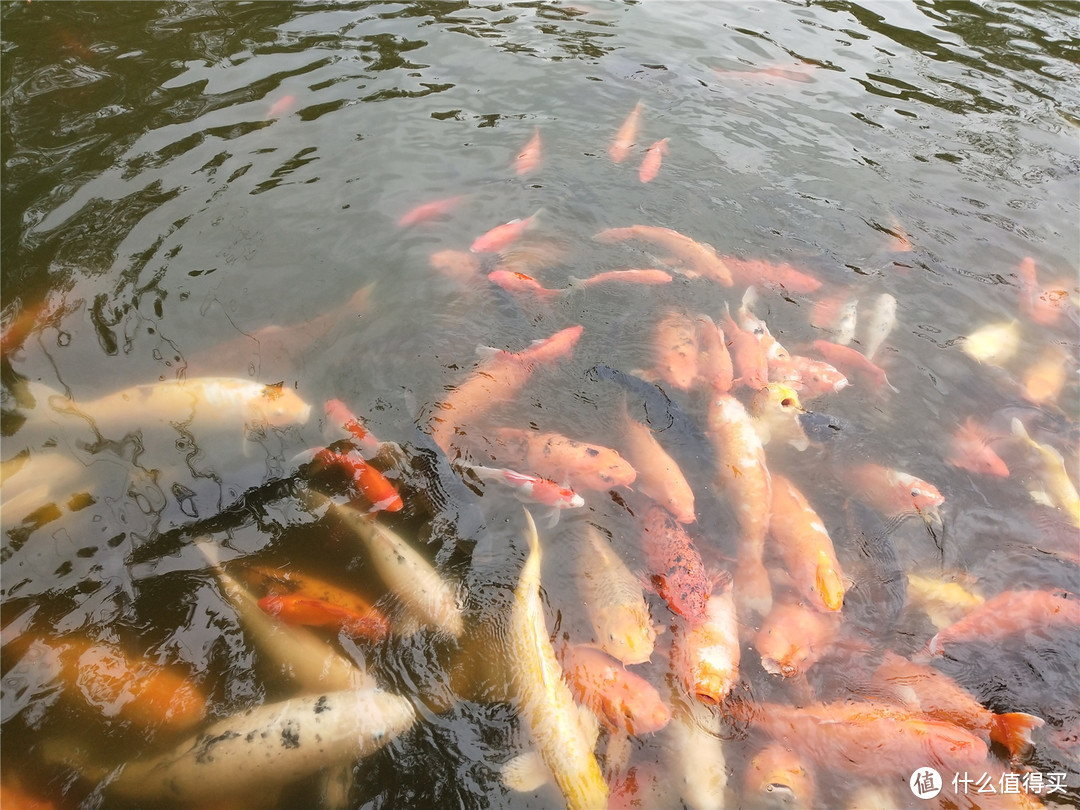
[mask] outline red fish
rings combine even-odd
[[[775,548],[800,596],[820,611],[838,611],[842,608],[844,595],[843,575],[836,557],[832,541],[821,520],[802,493],[787,479],[777,474],[772,476],[772,512],[768,529]]]
[[[458,205],[465,199],[465,195],[454,196],[422,204],[411,209],[398,219],[398,225],[404,227],[443,216]]]
[[[738,679],[740,659],[739,629],[730,579],[724,574],[724,583],[716,582],[706,600],[704,621],[679,631],[673,638],[671,658],[673,672],[690,694],[708,705],[718,705],[724,701]]]
[[[547,506],[561,509],[582,507],[584,503],[583,498],[571,489],[559,485],[552,481],[539,476],[520,473],[513,470],[472,465],[467,468],[484,480],[496,481],[510,486],[525,499]]]
[[[515,160],[515,172],[519,175],[530,173],[539,167],[541,160],[541,141],[539,127],[537,126],[532,137],[517,156]]]
[[[639,169],[639,178],[642,183],[647,183],[652,181],[658,174],[661,167],[663,157],[668,151],[668,146],[669,138],[665,138],[656,142],[649,147]]]
[[[395,487],[380,471],[368,464],[358,452],[339,453],[325,448],[316,453],[312,461],[316,471],[327,468],[339,470],[350,479],[357,492],[370,504],[369,512],[387,511],[396,512],[403,508],[403,502]]]
[[[860,381],[866,383],[871,391],[878,393],[883,388],[889,388],[894,392],[898,391],[887,380],[885,372],[856,349],[823,340],[815,340],[813,344],[814,349],[820,353],[829,363]]]
[[[514,242],[524,233],[533,226],[540,211],[524,219],[515,219],[503,224],[499,225],[480,236],[471,244],[470,251],[474,253],[499,252]]]
[[[956,429],[950,439],[947,461],[951,466],[981,474],[1007,478],[1010,474],[1008,467],[998,454],[988,444],[992,436],[971,417],[970,417]]]
[[[563,291],[545,288],[534,278],[523,273],[516,272],[502,268],[498,268],[487,275],[490,281],[508,292],[515,294],[525,292],[534,295],[543,300],[549,300],[560,296]]]
[[[682,527],[675,522],[667,511],[655,505],[647,511],[642,522],[642,540],[648,569],[658,593],[675,613],[683,617],[691,625],[702,624],[707,618],[707,603],[713,587],[705,572],[703,561],[692,540]]]
[[[817,291],[822,285],[821,281],[808,273],[800,270],[787,263],[775,263],[754,259],[740,259],[724,255],[723,260],[730,270],[734,279],[740,284],[751,285],[763,284],[778,286],[791,293],[807,294]]]
[[[358,443],[363,455],[368,458],[377,453],[380,447],[380,442],[366,430],[360,421],[342,401],[337,399],[329,399],[325,405],[325,411],[328,422],[343,429]]]
[[[947,644],[975,641],[992,643],[1001,641],[1015,634],[1031,631],[1036,632],[1053,627],[1080,627],[1080,597],[1062,590],[1019,590],[1003,592],[985,602],[957,622],[943,629],[928,642],[926,650],[930,656],[941,654]]]
[[[656,733],[670,721],[670,711],[653,685],[600,650],[584,645],[569,644],[562,651],[563,676],[577,700],[592,710],[608,729],[613,731],[622,729],[633,735]]]
[[[873,678],[873,687],[887,690],[884,696],[907,709],[941,721],[953,723],[1005,746],[1013,756],[1019,756],[1031,742],[1031,731],[1045,724],[1043,720],[1030,714],[1020,713],[996,714],[985,707],[951,678],[933,667],[911,662],[887,650]]]
[[[585,287],[610,282],[624,282],[648,285],[668,284],[673,280],[671,274],[659,269],[645,268],[603,272],[586,279],[572,279],[572,285]]]
[[[475,278],[479,275],[481,268],[481,261],[471,253],[458,250],[448,249],[433,253],[429,258],[430,265],[444,275],[461,282],[465,282]]]
[[[364,614],[316,597],[306,596],[299,592],[285,595],[268,595],[258,600],[258,604],[265,612],[278,618],[287,624],[331,628],[374,641],[384,640],[389,634],[389,622],[377,609],[371,608]]]
[[[643,107],[642,102],[639,101],[619,129],[609,150],[610,156],[617,165],[627,158],[636,141],[639,117]]]
[[[733,385],[744,385],[756,391],[767,386],[769,379],[768,363],[765,349],[757,336],[739,326],[730,315],[729,311],[725,308],[723,330],[730,352],[735,374]]]
[[[432,439],[448,453],[453,435],[471,419],[495,405],[509,400],[525,385],[537,365],[569,356],[584,328],[579,325],[562,330],[543,340],[536,342],[519,354],[502,351],[496,352],[483,362],[474,374],[451,391],[439,406],[442,413],[432,418]]]

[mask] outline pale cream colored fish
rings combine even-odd
[[[1029,492],[1034,500],[1063,510],[1074,525],[1080,527],[1080,495],[1068,474],[1061,453],[1049,445],[1037,442],[1031,438],[1018,417],[1011,421],[1012,433],[1026,454],[1028,463],[1037,480],[1034,486],[1029,486]]]
[[[551,644],[540,595],[541,551],[534,521],[526,509],[527,533],[530,550],[515,590],[508,628],[513,690],[519,703],[520,714],[549,770],[565,798],[569,810],[599,810],[607,807],[608,790],[594,752],[598,729],[592,713],[578,706],[562,677],[562,670]]]
[[[178,745],[173,751],[150,759],[128,762],[104,789],[107,796],[142,802],[164,800],[189,806],[225,800],[246,802],[253,792],[274,785],[281,786],[306,777],[337,762],[352,762],[379,750],[414,724],[417,715],[409,700],[373,687],[296,698],[252,708],[238,715],[217,721]]]
[[[296,684],[309,692],[367,687],[374,684],[371,676],[306,629],[281,623],[260,608],[256,597],[242,585],[226,573],[219,564],[218,548],[208,538],[195,541],[198,548],[211,563],[224,595],[236,610],[244,629],[250,636],[261,654],[270,660]]]
[[[337,504],[324,496],[310,496],[326,503],[330,512],[353,531],[364,543],[374,566],[385,583],[407,609],[422,625],[460,637],[464,629],[464,617],[454,589],[439,574],[429,562],[394,532],[355,509]]]
[[[729,806],[726,796],[728,779],[724,749],[721,740],[722,728],[719,714],[700,705],[684,702],[681,697],[673,696],[672,718],[667,727],[669,738],[668,751],[670,772],[686,805],[693,810],[721,810]]]
[[[857,323],[857,317],[859,300],[855,297],[849,297],[841,307],[835,326],[834,333],[835,342],[841,345],[847,345],[854,339]]]
[[[268,425],[278,427],[305,423],[310,416],[311,406],[300,399],[296,392],[279,384],[267,385],[240,378],[205,377],[185,380],[172,380],[136,386],[86,402],[75,401],[42,385],[31,385],[30,389],[41,408],[43,401],[53,412],[68,412],[89,418],[100,432],[107,434],[120,430],[126,431],[155,422],[182,424],[194,421],[226,426],[233,424],[240,426]]]
[[[763,446],[773,439],[786,442],[799,451],[805,450],[809,445],[809,440],[798,417],[806,412],[797,393],[789,384],[781,382],[771,382],[755,393],[751,405],[751,413],[754,417],[753,424]]]
[[[1044,405],[1056,402],[1069,377],[1068,365],[1072,356],[1058,345],[1050,345],[1032,361],[1023,374],[1022,383],[1024,396],[1030,401],[1040,405]]]
[[[989,324],[978,329],[967,336],[962,345],[965,352],[980,363],[1002,366],[1015,355],[1019,347],[1020,334],[1018,321],[1014,319],[1008,322]]]
[[[626,664],[642,663],[649,660],[653,651],[656,632],[652,624],[640,579],[633,574],[599,529],[590,522],[583,538],[577,547],[577,569],[579,590],[601,649]]]
[[[954,623],[984,603],[984,597],[957,581],[924,576],[910,572],[907,576],[907,598],[908,602],[922,609],[939,630]]]
[[[888,293],[882,293],[877,300],[862,333],[864,349],[864,354],[868,359],[872,360],[883,342],[892,331],[896,323],[897,299]]]
[[[637,472],[636,489],[669,510],[679,523],[690,523],[696,520],[694,494],[676,461],[665,451],[653,434],[652,430],[629,416],[624,405],[623,410],[623,422],[625,429],[623,437],[625,457]]]
[[[77,492],[81,484],[91,491],[95,485],[92,470],[74,458],[61,452],[33,452],[26,451],[3,463],[0,474],[0,521],[5,529],[23,520],[35,512],[51,505],[58,517],[61,504]]]

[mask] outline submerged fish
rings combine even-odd
[[[416,206],[401,216],[398,220],[398,226],[405,227],[444,216],[450,211],[457,206],[465,199],[465,195],[456,195],[451,197],[440,199]]]
[[[656,372],[664,381],[681,390],[688,390],[697,378],[699,373],[698,357],[699,351],[696,323],[686,314],[675,310],[667,310],[654,327],[653,361]]]
[[[652,144],[648,149],[639,169],[639,178],[642,183],[647,183],[652,181],[658,175],[662,162],[662,158],[668,151],[668,146],[669,138],[665,138]]]
[[[1009,477],[1009,469],[1003,460],[988,444],[993,438],[986,429],[978,423],[970,416],[962,425],[958,426],[950,438],[946,461],[952,466],[972,472],[999,477]]]
[[[521,235],[534,226],[540,210],[525,219],[518,218],[497,226],[486,232],[475,239],[470,248],[471,253],[499,252],[517,240]]]
[[[811,768],[790,747],[773,742],[757,753],[750,761],[744,775],[744,803],[763,810],[809,810],[813,805],[815,781]]]
[[[534,171],[539,167],[541,160],[541,141],[539,127],[535,126],[533,135],[516,157],[514,164],[516,174],[520,175],[529,173]]]
[[[819,660],[828,649],[837,633],[839,624],[839,616],[821,612],[801,603],[777,603],[765,619],[755,638],[755,646],[760,656],[763,668],[771,674],[789,678],[805,674],[808,669]]]
[[[660,596],[666,601],[673,612],[685,618],[690,625],[699,625],[707,619],[707,604],[713,585],[705,571],[703,561],[692,540],[682,527],[662,507],[652,506],[642,518],[642,542],[648,572]]]
[[[623,407],[624,447],[627,460],[638,472],[636,489],[669,510],[680,523],[692,523],[696,520],[694,493],[678,465],[664,450],[648,427],[631,418]]]
[[[525,467],[551,479],[571,481],[575,486],[600,491],[606,491],[619,486],[628,486],[634,482],[637,474],[634,468],[613,449],[574,440],[556,433],[546,433],[510,428],[500,428],[488,432],[491,442],[488,446],[497,458],[506,458],[512,463],[520,463]]]
[[[711,245],[697,242],[689,237],[672,229],[645,225],[635,225],[629,227],[608,229],[598,233],[593,237],[595,241],[606,243],[620,242],[635,239],[646,241],[669,250],[691,275],[700,275],[718,282],[725,286],[731,286],[733,282],[730,271],[714,250]]]
[[[609,150],[610,157],[616,164],[620,163],[628,157],[636,142],[639,117],[644,106],[639,100],[617,132]]]
[[[703,620],[691,626],[678,628],[672,642],[671,662],[673,672],[688,694],[708,705],[719,705],[728,696],[738,679],[741,653],[734,597],[730,579],[725,575],[721,581],[714,581],[706,600]]]
[[[670,712],[654,686],[641,676],[630,671],[603,652],[586,645],[567,644],[561,653],[564,677],[579,701],[593,711],[610,731],[622,730],[634,735],[655,733],[664,727],[670,719]]]
[[[838,611],[842,608],[845,588],[843,577],[830,536],[820,518],[800,491],[785,477],[776,474],[772,476],[772,512],[769,524],[769,533],[775,549],[801,598],[818,610],[827,611]]]

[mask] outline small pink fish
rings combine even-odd
[[[532,227],[540,211],[524,219],[515,219],[491,229],[476,239],[469,249],[474,253],[497,252],[514,242],[527,230]]]
[[[817,291],[822,285],[821,281],[808,273],[786,263],[774,263],[753,259],[740,259],[724,255],[723,261],[729,268],[735,280],[741,284],[752,285],[762,284],[781,287],[791,293],[811,293]]]
[[[444,216],[466,198],[464,194],[437,200],[416,206],[401,216],[398,220],[398,225],[403,227]]]
[[[532,137],[515,159],[515,170],[518,175],[530,173],[539,167],[541,160],[541,143],[539,127],[536,127]]]
[[[669,138],[665,138],[656,142],[649,147],[639,169],[639,178],[642,183],[647,183],[655,179],[661,167],[663,155],[667,153]]]
[[[490,281],[508,292],[515,294],[522,292],[527,292],[545,300],[557,297],[562,294],[562,290],[555,290],[543,287],[536,279],[523,273],[516,272],[502,268],[498,268],[487,275]]]
[[[591,286],[608,282],[623,282],[648,285],[657,285],[671,283],[673,279],[669,273],[659,269],[645,268],[647,269],[632,269],[602,272],[584,280],[576,279],[571,281],[579,286]]]
[[[841,372],[829,363],[796,355],[789,355],[789,362],[794,375],[786,381],[805,399],[811,399],[827,393],[834,393],[838,392],[848,385],[848,380]]]
[[[620,163],[629,156],[630,151],[636,142],[638,121],[643,105],[639,100],[618,131],[609,150],[613,162]]]
[[[823,340],[816,340],[813,344],[814,348],[832,365],[856,377],[867,384],[872,391],[879,393],[883,387],[897,391],[887,380],[885,372],[856,349]]]
[[[950,439],[947,461],[952,466],[972,472],[999,477],[1009,477],[1009,470],[1003,459],[987,444],[993,437],[970,416],[953,434]]]
[[[467,468],[483,479],[497,482],[512,486],[519,498],[559,509],[576,508],[584,505],[584,499],[571,489],[561,486],[550,480],[539,476],[520,473],[510,469],[472,465]]]
[[[292,94],[288,94],[275,101],[270,107],[265,115],[265,119],[275,119],[289,113],[295,107],[297,100],[296,96]]]
[[[465,251],[450,249],[434,252],[429,258],[430,265],[442,274],[460,282],[464,282],[474,279],[479,275],[481,268],[481,261],[473,254]]]

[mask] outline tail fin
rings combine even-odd
[[[1031,734],[1034,729],[1041,727],[1045,723],[1042,719],[1029,714],[1016,712],[994,715],[989,734],[991,739],[1002,744],[1008,749],[1011,756],[1018,757],[1031,743]]]

